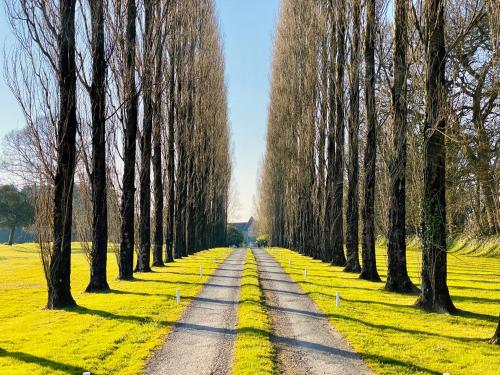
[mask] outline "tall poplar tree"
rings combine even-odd
[[[359,163],[359,75],[360,53],[360,36],[361,4],[361,0],[351,0],[352,12],[352,35],[350,56],[349,97],[348,160],[348,186],[346,216],[347,225],[346,230],[346,265],[343,271],[358,273],[361,269],[359,261]]]
[[[142,136],[140,142],[141,159],[140,178],[140,198],[139,235],[140,239],[136,270],[138,272],[150,272],[151,236],[151,230],[150,226],[151,218],[151,145],[153,114],[152,91],[153,86],[152,82],[154,71],[154,57],[152,44],[153,42],[152,36],[153,28],[152,22],[154,9],[152,0],[144,0],[144,30],[143,45],[142,78],[143,118]]]
[[[136,20],[137,10],[135,0],[126,0],[126,26],[124,52],[125,66],[123,72],[123,80],[125,87],[125,109],[124,162],[123,172],[121,213],[122,217],[121,232],[121,239],[119,259],[119,278],[122,280],[129,280],[133,278],[134,239],[135,169],[137,125],[138,123],[138,96],[136,86],[135,74],[136,42]]]
[[[407,51],[408,39],[407,30],[408,26],[407,17],[408,0],[394,0],[394,20],[395,24],[394,33],[394,51],[393,74],[392,103],[392,127],[393,155],[389,169],[390,179],[389,233],[388,238],[388,270],[385,290],[407,293],[419,291],[409,278],[407,270],[406,253],[406,180],[405,175],[406,171],[407,103]]]
[[[106,141],[105,137],[106,131],[105,123],[106,119],[106,69],[103,0],[90,0],[92,42],[91,43],[92,55],[92,83],[90,95],[92,118],[92,171],[91,176],[93,217],[92,226],[92,247],[90,255],[90,282],[86,289],[87,292],[92,292],[108,290],[107,275],[108,225],[106,175]]]
[[[59,115],[57,137],[57,164],[54,182],[53,211],[53,243],[52,256],[50,260],[49,271],[48,300],[47,309],[59,309],[76,305],[71,293],[70,279],[71,273],[71,241],[74,177],[76,158],[77,103],[76,92],[75,36],[75,0],[61,0],[59,6],[59,15],[60,19],[57,42],[58,50],[58,65]]]
[[[376,29],[375,0],[366,0],[366,15],[365,50],[365,88],[366,132],[366,138],[364,156],[364,199],[362,213],[362,223],[363,227],[362,236],[362,269],[360,274],[360,278],[372,281],[380,281],[376,266],[375,243],[375,215],[374,211],[375,189],[376,155],[376,124],[375,91],[375,35]]]
[[[441,312],[454,313],[456,309],[451,299],[447,284],[446,204],[445,193],[446,158],[445,139],[447,117],[445,69],[446,57],[444,27],[444,0],[426,0],[425,5],[426,35],[426,91],[423,153],[424,161],[424,186],[422,208],[422,238],[423,246],[422,255],[421,294],[416,304],[425,309]]]

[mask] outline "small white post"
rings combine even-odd
[[[307,277],[307,269],[304,269],[304,279],[308,278]]]
[[[200,278],[201,277],[203,276],[203,272],[202,265],[200,265],[200,272],[199,270],[200,274]]]
[[[340,293],[338,292],[336,292],[336,307],[339,307],[340,305]]]
[[[91,373],[89,372],[83,372],[83,375],[91,375]]]
[[[291,259],[289,259],[289,265],[291,265]]]
[[[179,306],[180,303],[180,290],[178,289],[176,289],[176,301]]]

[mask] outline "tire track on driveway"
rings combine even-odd
[[[187,308],[180,321],[176,323],[167,337],[163,346],[151,358],[144,371],[145,375],[173,374],[177,375],[208,374],[228,374],[231,370],[234,343],[236,335],[237,313],[242,275],[245,259],[245,249],[237,249],[220,265],[207,284],[205,284],[199,296],[195,298]]]
[[[257,261],[261,283],[263,289],[267,307],[271,316],[274,333],[273,338],[281,372],[287,374],[340,374],[345,375],[374,374],[353,350],[341,334],[330,325],[325,315],[321,313],[314,303],[290,277],[273,257],[265,251],[260,249],[252,249]]]

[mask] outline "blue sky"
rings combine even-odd
[[[245,220],[253,213],[253,198],[255,194],[258,168],[265,149],[265,137],[269,96],[269,85],[271,66],[272,42],[279,9],[279,0],[216,0],[217,12],[219,18],[224,44],[228,90],[229,115],[231,124],[234,158],[234,168],[233,173],[239,197],[238,207],[239,211],[234,219]]]
[[[279,0],[215,0],[223,39],[226,62],[226,76],[228,88],[228,100],[232,139],[233,161],[233,174],[238,194],[238,212],[229,220],[246,220],[253,212],[253,200],[256,190],[257,171],[265,148],[265,139],[272,47],[272,40],[279,9]],[[23,127],[23,118],[18,105],[1,76],[0,83],[0,140],[7,132]],[[0,16],[0,42],[8,49],[12,42],[12,36],[3,9]]]

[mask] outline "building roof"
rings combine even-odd
[[[230,225],[234,227],[238,230],[242,232],[248,232],[249,228],[250,228],[254,221],[254,218],[252,217],[247,221],[249,222],[239,222],[227,223]]]

